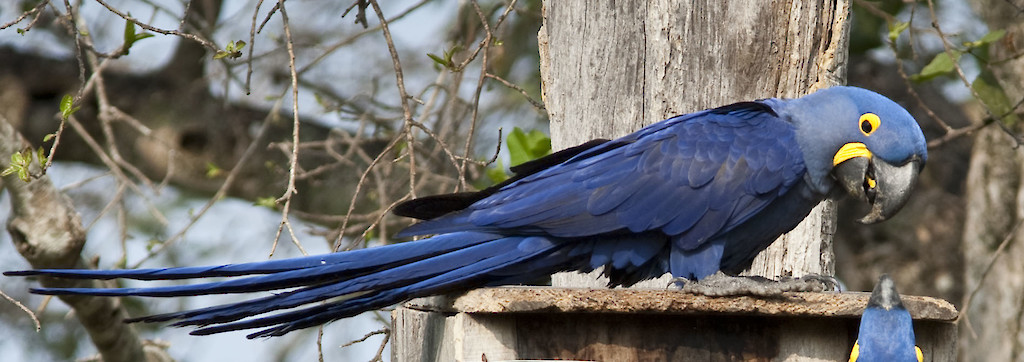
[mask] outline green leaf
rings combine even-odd
[[[1019,117],[1013,112],[1013,104],[992,73],[986,67],[973,82],[971,86],[978,95],[979,99],[991,112],[996,117],[1000,117],[999,120],[1008,126],[1013,126],[1019,121]]]
[[[56,133],[51,133],[46,135],[45,135],[43,139],[43,143],[48,142],[56,137]]]
[[[258,197],[254,205],[259,206],[266,207],[271,209],[275,209],[276,207],[276,202],[277,198],[270,196],[272,197]]]
[[[223,174],[223,170],[211,162],[206,162],[206,177],[210,179],[217,178]]]
[[[131,47],[136,40],[136,28],[135,23],[129,20],[126,20],[126,24],[124,29],[123,40],[123,49],[125,54],[127,55]],[[130,12],[128,15],[130,16]]]
[[[18,171],[18,169],[16,165],[12,164],[13,165],[10,165],[2,171],[0,171],[0,177],[5,176],[7,176]]]
[[[997,41],[1002,38],[1006,35],[1006,30],[999,29],[997,30],[991,31],[978,40],[971,42],[965,42],[964,45],[970,48],[974,48],[984,46]]]
[[[39,147],[36,152],[36,156],[39,163],[42,167],[44,167],[49,166],[46,164],[47,160],[47,159],[45,151],[42,147]]]
[[[955,51],[953,51],[954,57],[950,57],[949,52],[942,52],[938,54],[922,69],[920,73],[910,77],[915,81],[921,82],[929,80],[939,76],[945,75],[950,73],[955,69],[954,64],[958,60],[962,53]]]
[[[516,126],[511,133],[507,137],[506,142],[510,157],[510,165],[515,166],[521,164],[530,160],[527,142],[527,136],[523,130]]]
[[[0,176],[7,176],[16,173],[19,179],[25,182],[29,182],[30,180],[29,168],[32,158],[32,153],[31,149],[26,149],[22,151],[11,154],[11,164],[0,173]]]
[[[215,54],[213,58],[215,59],[232,58],[232,59],[242,57],[241,49],[245,47],[246,42],[239,40],[237,41],[231,41],[225,46],[225,50],[220,50]]]
[[[517,127],[507,136],[507,143],[510,156],[510,163],[512,167],[534,159],[542,157],[550,153],[551,149],[551,145],[550,138],[542,132],[536,130],[532,130],[528,133]]]
[[[497,161],[497,162],[486,169],[485,173],[487,177],[493,184],[497,184],[507,180],[509,176],[505,169],[500,160]]]
[[[71,115],[73,111],[73,106],[74,98],[70,94],[66,94],[61,100],[59,104],[59,108],[63,119],[67,119]]]
[[[435,63],[445,68],[450,68],[451,64],[441,57],[431,53],[428,53],[427,56],[431,58]]]
[[[889,28],[888,37],[890,41],[894,43],[902,32],[906,30],[909,26],[908,22],[897,21],[897,22],[889,24]]]

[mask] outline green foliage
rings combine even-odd
[[[911,76],[912,80],[920,82],[930,80],[939,76],[947,75],[953,72],[955,68],[954,62],[958,61],[962,53],[957,51],[953,51],[953,57],[950,56],[950,53],[942,52],[938,54],[917,74]]]
[[[973,42],[965,42],[964,45],[969,48],[979,48],[987,45],[997,41],[1002,38],[1006,35],[1006,30],[1000,29],[998,30],[991,31],[978,40]]]
[[[17,174],[18,178],[25,182],[29,182],[34,176],[30,171],[34,159],[38,160],[40,164],[44,164],[46,161],[46,155],[44,150],[41,147],[34,151],[30,147],[23,150],[12,154],[10,164],[4,170],[0,171],[0,176],[7,176],[13,174]]]
[[[1013,126],[1019,121],[1019,117],[1013,112],[1014,105],[1011,101],[990,70],[986,69],[972,82],[971,87],[976,93],[980,100],[992,113],[996,117],[1002,122],[1008,126]]]
[[[428,53],[427,56],[431,58],[435,63],[435,67],[442,67],[449,70],[454,71],[458,71],[455,69],[456,65],[452,59],[454,54],[464,49],[460,44],[456,44],[451,48],[447,50],[443,51],[443,56],[439,56],[432,53]]]
[[[258,197],[254,205],[258,206],[267,207],[265,208],[275,209],[276,207],[277,198],[272,196],[270,197]]]
[[[940,76],[951,74],[955,69],[955,63],[959,61],[961,56],[966,53],[970,53],[983,63],[987,63],[988,45],[1002,38],[1006,34],[1006,30],[993,30],[977,40],[963,43],[964,49],[954,49],[950,52],[942,52],[936,55],[919,73],[910,77],[915,81],[921,82],[930,80]]]
[[[220,50],[214,55],[213,59],[218,59],[229,58],[234,59],[238,58],[242,56],[241,50],[248,44],[240,39],[236,41],[232,41],[227,44],[224,50]]]
[[[59,104],[59,109],[61,114],[62,120],[67,120],[73,113],[77,111],[80,107],[74,106],[74,98],[70,94],[63,96]]]
[[[124,42],[122,48],[125,55],[128,55],[131,47],[136,41],[148,38],[153,37],[153,34],[143,32],[139,33],[136,33],[136,27],[135,23],[127,19],[124,31]]]
[[[511,166],[515,166],[539,158],[543,157],[551,153],[551,139],[545,134],[537,130],[532,130],[528,133],[524,131],[519,127],[515,127],[511,133],[507,136],[506,141],[507,149],[509,153]],[[489,180],[495,183],[499,183],[509,178],[503,165],[500,161],[485,171]]]
[[[966,41],[961,44],[963,46],[936,54],[927,65],[923,67],[919,73],[911,76],[914,81],[922,82],[934,79],[938,77],[952,74],[956,69],[957,64],[965,54],[973,56],[979,63],[981,70],[980,74],[972,81],[970,86],[976,97],[991,113],[994,117],[1007,126],[1014,126],[1019,120],[1019,116],[1015,112],[1013,104],[989,67],[989,45],[1005,37],[1007,32],[1001,28],[989,32],[975,41]],[[899,23],[890,27],[889,39],[895,39],[901,31]]]
[[[551,139],[545,134],[537,130],[531,130],[528,134],[516,126],[511,133],[507,136],[507,143],[510,159],[511,166],[515,166],[547,155],[551,153]]]
[[[210,179],[220,177],[223,173],[223,169],[219,168],[218,166],[211,162],[206,162],[206,171],[205,176]]]
[[[989,61],[988,56],[988,49],[989,45],[1001,39],[1006,35],[1006,30],[998,29],[989,32],[977,40],[962,43],[964,49],[953,49],[953,58],[946,52],[939,53],[922,69],[920,73],[912,76],[915,81],[925,81],[940,76],[952,73],[955,69],[955,65],[963,54],[971,54],[978,60],[981,66],[981,72],[971,83],[971,87],[980,102],[986,106],[995,118],[1009,126],[1015,125],[1019,121],[1019,117],[1014,112],[1014,104],[1010,100],[992,72],[987,66]]]
[[[906,22],[897,21],[897,22],[889,24],[888,34],[888,38],[890,42],[895,43],[901,33],[908,29],[910,24]]]
[[[485,174],[488,180],[493,184],[497,184],[502,182],[508,179],[509,177],[501,160],[499,160],[494,164],[493,164],[485,170]]]

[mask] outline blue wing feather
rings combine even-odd
[[[462,211],[413,226],[406,235],[448,232],[452,230],[513,230],[528,225],[548,234],[564,237],[590,236],[620,230],[636,232],[658,230],[670,235],[677,235],[696,228],[684,242],[690,248],[727,231],[733,220],[745,220],[797,183],[804,168],[799,153],[793,126],[759,105],[735,109],[731,112],[707,111],[673,118],[625,137],[589,149],[560,165],[521,179]],[[742,211],[742,215],[732,215],[733,210]]]

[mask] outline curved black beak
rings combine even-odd
[[[855,157],[842,162],[835,166],[834,173],[836,180],[854,197],[872,205],[870,212],[858,221],[865,224],[876,223],[887,219],[897,213],[908,200],[913,190],[922,165],[922,160],[916,156],[900,165],[893,165],[876,157]]]

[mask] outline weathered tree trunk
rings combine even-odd
[[[1024,325],[1024,266],[1021,262],[1024,258],[1024,228],[1015,227],[1024,217],[1024,173],[1020,172],[1024,164],[1024,155],[1013,139],[998,127],[987,127],[976,135],[967,182],[967,199],[964,238],[966,292],[968,296],[974,288],[981,288],[970,303],[963,306],[968,312],[961,334],[961,361],[1020,361],[1024,356],[1024,336],[1021,332]],[[1007,29],[1004,39],[991,45],[991,59],[1010,59],[1024,49],[1024,16],[1010,2],[1001,0],[975,0],[972,4],[991,29]],[[1024,58],[1019,57],[995,64],[992,69],[1012,102],[1024,98]],[[1009,242],[1002,252],[997,251],[1005,239]],[[983,276],[992,259],[996,258],[984,280]]]
[[[754,0],[713,1],[680,1],[660,0],[622,6],[607,2],[574,0],[545,2],[544,25],[540,33],[541,68],[545,103],[550,115],[552,141],[555,148],[564,148],[595,138],[614,138],[669,117],[738,101],[772,97],[796,97],[812,91],[845,82],[849,7],[849,1],[801,0],[789,2],[766,2]],[[774,243],[756,259],[749,273],[773,278],[811,273],[830,275],[834,272],[831,238],[834,228],[834,205],[825,201],[797,228]],[[606,283],[589,276],[572,280],[578,274],[565,273],[554,278],[557,286],[602,286]],[[645,285],[664,288],[665,283],[660,281]]]

